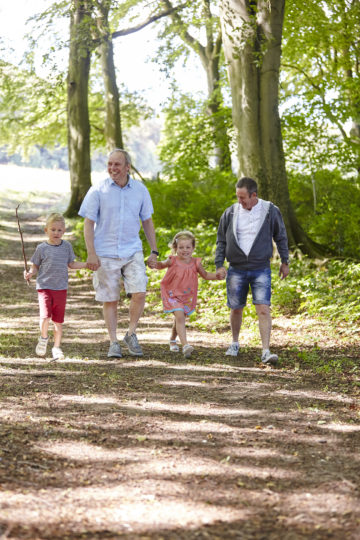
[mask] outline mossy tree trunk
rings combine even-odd
[[[111,5],[111,0],[106,0],[98,3],[99,13],[97,20],[97,24],[100,43],[98,47],[100,58],[104,87],[105,109],[105,118],[104,133],[107,148],[109,152],[115,148],[123,148],[123,143],[121,123],[120,101],[119,92],[116,80],[112,36],[109,27],[109,12]]]
[[[92,40],[89,26],[91,22],[91,6],[89,2],[82,0],[73,0],[72,5],[70,24],[70,37],[69,64],[67,86],[67,94],[68,100],[67,107],[68,129],[68,153],[71,188],[71,196],[69,205],[66,212],[67,217],[76,216],[82,201],[91,184],[90,135],[90,129],[88,105],[88,89],[91,49]]]
[[[260,197],[273,201],[281,209],[287,229],[290,246],[297,246],[310,255],[318,255],[318,249],[301,228],[298,222],[290,201],[283,149],[278,102],[279,78],[282,34],[285,0],[221,0],[221,15],[224,51],[227,63],[232,96],[233,112],[233,120],[235,128],[239,165],[239,175],[253,177],[258,183]]]

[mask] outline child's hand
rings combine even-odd
[[[147,263],[149,268],[154,269],[158,269],[158,262],[153,260],[149,260],[148,258]]]
[[[225,268],[223,267],[221,267],[216,270],[216,276],[218,280],[225,279],[227,273]]]
[[[33,272],[31,271],[27,272],[29,271],[24,270],[24,278],[26,281],[30,281],[31,277],[33,276]]]
[[[87,262],[86,263],[85,268],[91,270],[93,270],[93,265],[91,263]]]

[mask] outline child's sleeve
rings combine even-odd
[[[36,249],[30,260],[30,262],[39,267],[41,263],[43,258],[42,253],[41,247],[39,244],[36,248]]]

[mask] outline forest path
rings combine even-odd
[[[15,539],[227,539],[360,539],[359,449],[360,433],[358,392],[353,383],[354,374],[332,371],[330,375],[305,369],[307,355],[314,354],[340,366],[342,358],[360,358],[359,342],[340,340],[334,331],[327,336],[318,321],[307,321],[285,332],[285,321],[275,321],[273,341],[283,360],[277,369],[263,368],[258,361],[259,348],[249,344],[236,359],[223,356],[228,335],[190,330],[197,352],[189,361],[168,351],[169,320],[154,316],[150,306],[141,321],[139,335],[145,354],[141,360],[125,356],[117,361],[105,358],[108,344],[100,306],[95,303],[90,277],[71,276],[63,345],[66,358],[56,364],[33,354],[38,334],[38,307],[34,285],[27,287],[22,277],[23,267],[20,241],[14,211],[24,194],[13,191],[0,192],[0,276],[1,280],[0,347],[0,538]],[[19,210],[29,259],[37,243],[43,239],[42,225],[47,212],[66,208],[64,193],[28,193]],[[305,349],[312,327],[321,337]],[[120,329],[126,330],[126,306],[120,314]],[[287,359],[298,353],[299,365],[294,369]]]

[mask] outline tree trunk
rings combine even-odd
[[[70,27],[70,43],[68,77],[68,86],[67,90],[68,96],[67,112],[68,120],[68,153],[71,187],[71,199],[66,213],[69,217],[76,216],[82,201],[91,184],[90,137],[90,129],[88,107],[88,86],[90,65],[91,37],[88,27],[90,13],[86,0],[73,0]]]
[[[100,15],[97,20],[100,42],[99,48],[105,95],[105,103],[106,109],[104,130],[106,143],[108,151],[118,148],[123,148],[119,94],[116,79],[116,75],[114,61],[112,37],[109,28],[108,18],[109,12],[110,2],[104,1],[98,4]]]
[[[207,45],[204,49],[204,54],[199,55],[206,73],[208,90],[208,109],[212,124],[214,143],[215,159],[215,163],[222,171],[231,170],[231,156],[226,121],[224,117],[223,106],[223,99],[221,91],[219,63],[220,63],[221,36],[219,36],[219,42],[215,44],[208,35]]]
[[[239,163],[239,176],[252,176],[258,183],[260,196],[273,202],[280,208],[287,228],[290,246],[297,246],[310,255],[318,254],[317,248],[300,227],[290,202],[282,141],[278,101],[279,76],[282,32],[285,0],[221,0],[221,17],[224,49],[232,95],[233,111],[233,120],[235,128]]]

